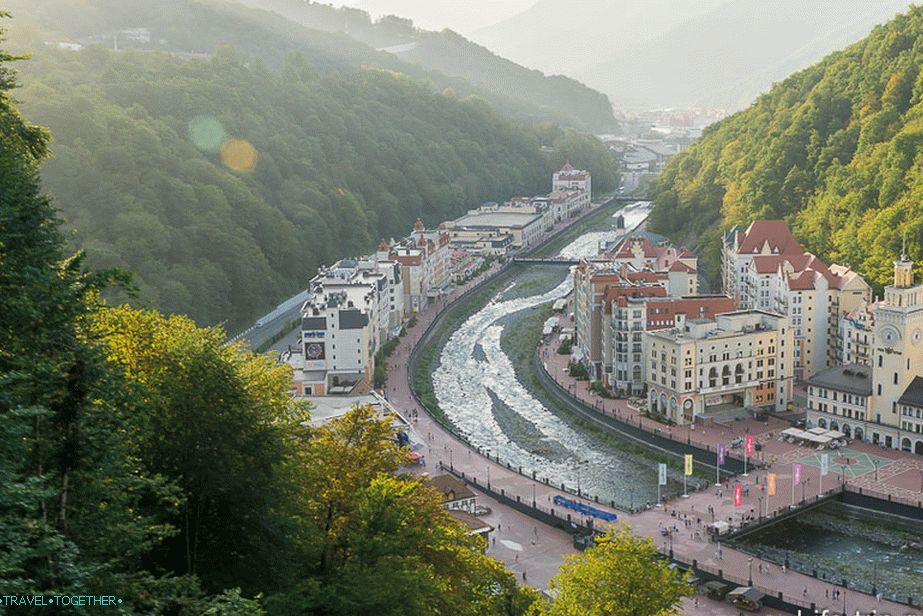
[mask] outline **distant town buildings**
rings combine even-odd
[[[484,261],[536,243],[559,222],[590,208],[591,177],[588,171],[576,170],[569,163],[553,175],[552,192],[545,196],[514,198],[503,204],[489,203],[453,221],[448,221],[428,229],[419,217],[407,237],[397,241],[381,240],[375,253],[361,258],[343,259],[330,266],[320,268],[309,284],[308,297],[302,307],[300,345],[283,356],[293,369],[292,393],[297,396],[317,396],[355,392],[370,388],[374,380],[376,355],[387,342],[398,335],[407,321],[450,290],[453,284],[474,272]]]

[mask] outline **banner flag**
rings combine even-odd
[[[734,485],[734,496],[733,494],[734,502],[734,507],[738,508],[742,506],[743,490],[742,484],[738,483]]]
[[[661,486],[667,485],[667,465],[664,463],[658,463],[658,481]]]
[[[768,473],[767,480],[767,496],[776,496],[776,473]]]
[[[752,457],[754,454],[755,445],[754,444],[754,438],[752,434],[747,434],[745,438],[746,447],[745,450],[747,457]]]
[[[693,454],[685,454],[685,475],[690,477],[693,473]]]
[[[801,480],[801,463],[793,463],[793,484],[798,485]]]
[[[820,472],[821,476],[826,476],[829,471],[829,454],[823,453],[820,457]]]
[[[726,452],[724,444],[719,444],[717,449],[718,463],[719,466],[723,466],[725,463],[725,454]]]

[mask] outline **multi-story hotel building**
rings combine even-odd
[[[745,310],[717,315],[714,319],[699,318],[691,319],[678,318],[673,328],[645,332],[647,355],[648,406],[676,423],[681,424],[738,413],[743,409],[785,409],[792,398],[793,377],[792,354],[793,336],[787,317],[758,310]]]

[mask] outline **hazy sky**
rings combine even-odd
[[[469,36],[474,30],[496,23],[525,10],[535,4],[537,0],[328,0],[336,6],[346,5],[359,8],[368,12],[375,18],[388,14],[393,14],[412,19],[420,27],[431,30],[452,29]]]

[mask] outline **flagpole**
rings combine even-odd
[[[683,498],[688,498],[687,489],[687,481],[685,473],[684,472],[683,481],[684,485],[684,489]]]
[[[720,476],[721,446],[720,444],[716,446],[716,482],[715,487],[721,487]]]

